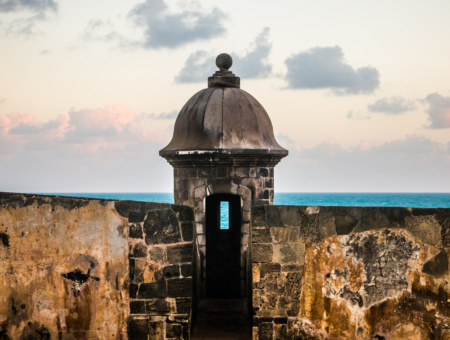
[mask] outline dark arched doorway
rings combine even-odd
[[[241,201],[240,196],[231,194],[214,194],[206,197],[206,209],[205,213],[206,223],[206,296],[210,298],[241,298],[241,260],[240,250],[241,246]]]

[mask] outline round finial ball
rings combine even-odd
[[[221,54],[219,54],[216,59],[216,66],[222,71],[226,70],[227,71],[232,65],[232,58],[229,54],[223,53]]]

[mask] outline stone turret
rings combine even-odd
[[[274,166],[289,152],[278,144],[274,136],[272,124],[268,115],[260,103],[252,96],[240,88],[240,78],[235,76],[229,69],[232,65],[232,58],[227,54],[220,54],[215,61],[219,70],[208,78],[208,88],[200,91],[187,101],[177,117],[172,140],[160,153],[174,168],[174,193],[175,203],[192,206],[195,210],[195,214],[198,248],[200,256],[198,269],[202,296],[217,297],[247,297],[248,273],[246,269],[248,260],[250,208],[255,205],[271,205],[274,197]],[[229,222],[225,227],[221,223],[224,219]],[[220,202],[227,202],[225,206]]]

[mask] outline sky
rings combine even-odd
[[[157,152],[170,142],[176,117],[186,100],[207,85],[207,77],[216,72],[215,57],[224,51],[233,57],[232,71],[241,78],[241,88],[253,95],[265,108],[271,118],[277,140],[290,154],[275,167],[275,192],[450,192],[450,45],[448,41],[450,4],[448,0],[398,0],[394,1],[342,0],[215,1],[139,0],[135,1],[97,0],[0,0],[0,191],[25,192],[173,192],[173,169]]]

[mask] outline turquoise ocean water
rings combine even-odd
[[[432,207],[450,208],[450,193],[275,193],[274,205],[302,205],[325,206],[388,206],[415,207],[434,208]],[[173,193],[45,193],[53,195],[81,197],[115,199],[153,202],[174,203],[173,197]]]

